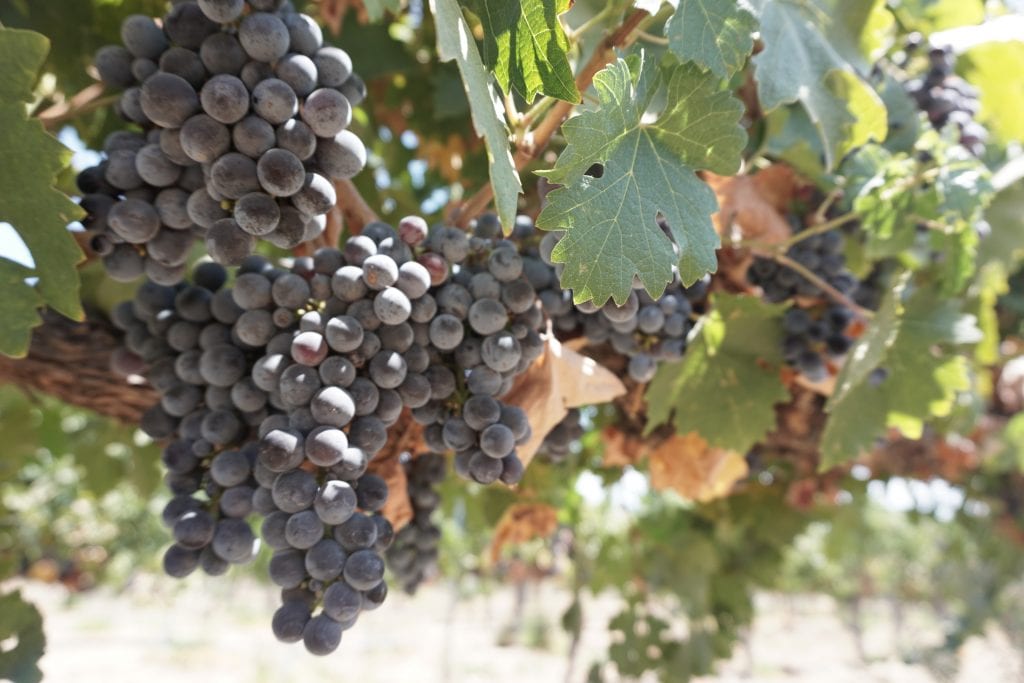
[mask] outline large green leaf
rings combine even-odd
[[[517,210],[517,198],[523,188],[509,149],[509,132],[504,120],[503,111],[468,25],[456,0],[431,0],[437,34],[437,50],[442,61],[455,61],[461,73],[464,86],[470,105],[474,127],[485,143],[488,155],[490,178],[498,215],[504,229],[508,232],[512,231]]]
[[[880,141],[886,137],[886,113],[884,104],[875,92],[855,71],[854,66],[836,46],[860,45],[865,24],[849,26],[829,19],[836,13],[838,0],[808,0],[804,2],[791,2],[784,0],[759,0],[761,31],[764,50],[754,58],[760,102],[767,112],[787,103],[800,102],[816,125],[825,147],[827,168],[831,168],[850,151],[873,138]],[[874,7],[874,0],[851,0],[867,7]],[[843,3],[844,14],[852,11]],[[870,11],[861,15],[870,18]]]
[[[45,303],[69,317],[81,318],[83,314],[78,295],[79,281],[76,265],[83,257],[66,226],[81,215],[80,209],[66,196],[53,187],[55,176],[66,167],[70,159],[70,152],[54,138],[46,133],[40,122],[26,118],[25,104],[33,98],[33,87],[50,45],[44,36],[28,31],[0,29],[0,97],[0,148],[5,152],[0,168],[0,220],[11,224],[27,245],[35,262],[34,275],[39,278],[35,288]],[[33,296],[23,288],[18,288],[19,294]],[[4,277],[9,277],[11,270],[7,269]]]
[[[744,453],[775,425],[774,404],[787,400],[789,393],[781,379],[781,331],[779,320],[782,307],[763,303],[756,297],[719,294],[712,297],[712,310],[698,325],[686,354],[681,362],[663,365],[645,393],[648,406],[647,431],[667,422],[674,413],[673,425],[679,433],[697,432],[711,444]]]
[[[1016,41],[984,43],[971,48],[958,59],[957,68],[971,84],[980,90],[980,108],[977,116],[1003,143],[1024,140],[1024,118],[1021,114],[1024,109],[1024,40]]]
[[[1005,273],[1012,273],[1024,258],[1024,182],[1017,182],[997,194],[985,213],[985,217],[990,227],[990,233],[981,240],[979,248],[979,264],[995,262],[1001,263]]]
[[[974,316],[961,313],[958,302],[940,299],[933,289],[920,288],[904,302],[905,288],[900,285],[890,293],[865,335],[851,349],[848,361],[839,375],[835,392],[826,406],[829,417],[822,439],[822,468],[826,469],[855,458],[870,447],[886,428],[895,428],[910,439],[920,438],[927,419],[949,415],[953,407],[957,392],[970,388],[967,359],[955,353],[957,346],[978,342],[982,337]]]
[[[580,98],[567,54],[571,45],[558,18],[570,8],[571,0],[464,0],[464,4],[480,18],[483,30],[483,58],[506,93],[514,90],[530,104],[539,93],[570,102],[578,102]]]
[[[730,76],[742,68],[753,47],[752,33],[757,27],[756,18],[737,0],[677,0],[678,4],[675,11],[666,24],[665,33],[669,41],[669,48],[683,61],[693,61],[723,78]]]
[[[552,254],[555,261],[566,263],[561,285],[573,290],[576,302],[590,300],[601,305],[610,298],[621,304],[629,295],[635,275],[653,296],[659,295],[672,278],[672,265],[677,262],[682,280],[688,285],[717,267],[715,251],[720,242],[709,219],[718,206],[712,191],[694,172],[702,167],[726,175],[737,171],[746,135],[737,123],[743,107],[729,93],[719,90],[718,78],[692,64],[673,65],[664,76],[667,107],[652,123],[642,120],[663,76],[650,61],[640,66],[636,77],[625,60],[620,59],[594,77],[601,106],[567,121],[563,128],[568,144],[551,170],[538,172],[553,182],[566,186],[547,195],[549,202],[536,221],[539,228],[567,231]],[[676,258],[672,243],[657,221],[663,215],[680,253]],[[601,178],[586,176],[586,170],[599,161],[604,168]]]
[[[38,661],[42,657],[45,647],[45,637],[42,627],[42,618],[36,607],[22,599],[20,592],[13,592],[0,596],[0,680],[22,683],[35,683],[42,680],[42,673],[38,666]]]
[[[26,283],[26,278],[33,274],[29,268],[0,257],[0,289],[4,293],[0,300],[0,318],[4,321],[0,328],[0,353],[10,356],[23,356],[28,349],[31,336],[31,329],[40,324],[41,320],[37,310],[42,303],[42,299],[34,288]]]

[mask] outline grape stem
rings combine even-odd
[[[875,313],[862,307],[802,264],[782,253],[769,251],[760,254],[794,271],[823,291],[831,298],[849,309],[856,315],[862,319],[871,320]]]
[[[103,97],[105,86],[101,83],[93,83],[71,97],[55,104],[40,112],[37,117],[46,129],[51,132],[59,128],[66,123],[80,116],[95,110],[108,107],[119,101],[120,95],[114,94]]]
[[[615,50],[628,45],[636,39],[635,31],[642,22],[651,16],[647,11],[638,9],[629,14],[620,26],[603,40],[576,78],[577,90],[582,93],[590,86],[595,75],[616,58]],[[516,170],[521,171],[541,154],[576,104],[558,99],[534,129],[524,137],[514,156]],[[493,199],[493,187],[489,182],[452,213],[452,223],[463,228],[474,218],[483,212]]]
[[[345,224],[350,234],[359,234],[364,227],[369,223],[379,220],[378,216],[362,196],[352,181],[347,179],[334,182],[338,200],[337,204],[341,209]]]
[[[852,211],[825,222],[813,226],[794,234],[789,238],[774,246],[781,252],[784,252],[794,245],[804,240],[820,234],[825,233],[846,224],[859,219],[859,213]]]

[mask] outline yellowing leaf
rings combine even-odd
[[[749,470],[746,460],[742,455],[734,451],[710,447],[702,437],[694,432],[684,435],[676,435],[666,440],[651,454],[649,464],[651,485],[658,490],[672,489],[685,498],[701,502],[705,502],[728,495],[735,483],[747,475]]]

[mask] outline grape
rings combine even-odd
[[[198,0],[198,5],[203,12],[210,20],[224,24],[233,22],[241,16],[245,5],[244,0]]]
[[[173,525],[173,533],[175,540],[179,546],[192,550],[198,550],[211,543],[214,537],[216,524],[213,518],[203,510],[188,511],[179,516]]]
[[[196,4],[192,2],[176,2],[164,21],[164,29],[171,42],[177,45],[190,50],[197,50],[205,38],[218,30],[218,26],[207,18]]]
[[[387,428],[380,419],[373,416],[361,416],[352,421],[349,436],[351,445],[371,454],[376,454],[383,448],[387,441]]]
[[[339,622],[345,622],[356,618],[362,609],[363,601],[362,594],[343,581],[331,583],[323,594],[323,613]]]
[[[293,273],[286,273],[275,279],[272,288],[273,301],[279,306],[295,309],[304,305],[308,300],[310,296],[309,286],[305,278]]]
[[[349,585],[357,590],[367,591],[377,586],[383,579],[384,563],[380,556],[371,550],[358,550],[350,555],[344,565],[344,578]]]
[[[319,138],[332,138],[344,130],[351,123],[352,112],[350,103],[339,91],[331,88],[322,88],[309,94],[301,108],[300,114],[302,119],[313,131]]]
[[[126,88],[135,84],[136,80],[132,73],[132,54],[122,46],[109,45],[99,49],[96,54],[94,60],[101,81],[114,88]]]
[[[283,21],[275,15],[263,12],[255,12],[245,17],[239,28],[239,39],[247,54],[254,60],[270,63],[275,62],[287,53],[290,40],[289,32]]]
[[[254,544],[255,538],[249,526],[243,519],[223,519],[218,522],[212,543],[212,547],[217,556],[230,563],[237,564],[246,562],[253,557]]]
[[[320,170],[330,178],[336,180],[349,179],[356,175],[365,167],[367,160],[367,152],[364,144],[355,134],[347,130],[343,130],[332,138],[319,140],[314,159]]]
[[[401,290],[394,287],[386,287],[375,296],[373,302],[373,309],[378,318],[386,325],[398,325],[404,323],[409,317],[411,313],[411,303],[409,299]]]
[[[522,259],[516,251],[512,248],[499,248],[492,251],[488,261],[488,269],[491,274],[501,282],[511,282],[521,275],[523,267]]]
[[[473,330],[478,334],[485,336],[495,333],[505,328],[509,320],[508,313],[503,304],[495,299],[487,298],[481,298],[474,302],[469,310],[468,320]]]
[[[299,190],[292,198],[293,205],[306,215],[315,216],[325,214],[336,204],[337,196],[333,184],[326,178],[316,173],[310,173],[305,175],[303,183]]]
[[[136,170],[143,181],[155,187],[169,187],[177,181],[181,172],[181,167],[171,161],[163,152],[158,144],[150,144],[140,149],[135,158]]]
[[[304,627],[302,636],[304,644],[308,652],[315,655],[324,656],[334,652],[339,646],[342,635],[342,625],[325,614],[321,614],[309,620]]]
[[[457,347],[464,337],[464,330],[461,321],[451,314],[441,313],[430,324],[430,342],[441,351],[450,351]]]
[[[244,231],[255,236],[267,235],[275,230],[280,222],[281,212],[277,202],[269,195],[261,193],[250,193],[237,200],[234,209],[234,218],[239,227]]]
[[[503,469],[502,461],[489,456],[480,450],[474,451],[468,462],[468,471],[471,478],[477,482],[486,485],[494,482],[498,480],[502,473]]]
[[[265,346],[274,335],[276,330],[270,313],[264,310],[252,310],[244,312],[235,324],[234,329],[239,340],[245,344],[254,347]]]
[[[172,577],[179,578],[184,578],[193,572],[199,564],[199,552],[195,550],[190,550],[178,545],[172,545],[165,553],[163,560],[163,566],[165,573]]]
[[[304,458],[304,441],[299,433],[291,430],[275,429],[265,435],[261,440],[259,448],[259,462],[268,469],[275,472],[286,472],[300,465]]]
[[[317,142],[316,137],[307,125],[296,119],[290,119],[278,127],[276,131],[276,144],[284,150],[288,151],[303,161],[309,160],[316,151]],[[338,269],[333,267],[332,272]]]
[[[289,85],[280,79],[268,78],[256,85],[252,92],[252,106],[254,111],[269,123],[273,125],[280,125],[293,117],[298,111],[299,103],[296,95]]]
[[[372,358],[369,368],[370,377],[378,387],[386,389],[394,389],[401,385],[407,375],[407,367],[405,361],[399,353],[383,349]]]
[[[350,394],[342,388],[329,386],[322,389],[314,396],[310,404],[310,409],[318,423],[340,428],[346,426],[355,416],[355,404]]]
[[[233,219],[225,218],[215,222],[208,231],[206,237],[206,247],[211,257],[219,263],[227,265],[237,265],[247,256],[251,253],[255,246],[255,238],[247,232],[243,231]]]
[[[375,512],[381,509],[386,502],[388,495],[388,486],[384,479],[375,475],[367,474],[359,479],[356,490],[357,499],[359,508],[365,511]]]
[[[495,458],[502,458],[510,454],[513,450],[515,446],[515,437],[510,429],[506,426],[502,424],[492,424],[481,432],[480,441],[480,448],[485,454]]]
[[[285,538],[291,547],[304,550],[313,547],[324,536],[324,528],[315,511],[307,509],[295,513],[288,520],[285,526]]]
[[[316,89],[317,81],[317,69],[312,59],[305,55],[292,53],[287,55],[276,63],[274,71],[277,77],[288,84],[299,98],[308,96]]]
[[[518,340],[510,332],[498,332],[487,337],[483,342],[481,353],[483,361],[492,369],[498,372],[509,372],[517,366],[521,357],[521,348]]]
[[[156,124],[166,128],[180,128],[186,120],[200,110],[199,98],[195,90],[189,82],[177,75],[161,72],[150,77],[143,85],[141,91],[140,105],[145,116]]]
[[[657,364],[654,358],[647,354],[643,353],[632,356],[629,361],[628,368],[628,375],[635,381],[642,384],[650,382],[654,377],[657,368]]]
[[[223,124],[233,124],[243,119],[249,111],[249,91],[240,79],[232,75],[222,73],[209,79],[200,91],[200,99],[202,107],[206,114]]]
[[[167,39],[163,31],[152,18],[137,14],[127,17],[123,22],[121,28],[121,39],[128,51],[136,57],[142,58],[157,59],[169,47]]]
[[[228,213],[221,207],[220,203],[213,199],[205,189],[198,189],[189,196],[187,207],[189,218],[202,228],[209,228],[220,219],[228,217]]]
[[[272,488],[274,502],[280,510],[290,513],[295,513],[309,508],[312,504],[317,493],[318,487],[315,477],[307,472],[300,470],[292,470],[280,474],[275,481]]]
[[[301,160],[289,151],[275,148],[268,151],[260,158],[257,167],[259,181],[264,190],[273,196],[286,197],[293,195],[302,189],[306,174]]]
[[[305,580],[306,576],[304,557],[304,553],[296,549],[288,548],[274,553],[269,562],[268,572],[272,582],[283,588],[296,588]]]
[[[315,369],[298,364],[285,368],[282,374],[279,386],[281,398],[288,404],[292,406],[301,406],[308,403],[321,385],[318,374]]]
[[[110,211],[108,222],[111,229],[120,237],[127,242],[135,244],[142,244],[156,236],[160,229],[160,218],[156,210],[151,204],[135,199],[127,199],[116,204]]]
[[[325,338],[318,332],[302,332],[293,339],[291,350],[292,358],[298,363],[308,366],[317,366],[328,355],[328,347]]]
[[[249,515],[253,510],[253,498],[254,488],[246,486],[236,486],[225,490],[222,494],[220,500],[220,508],[224,515],[235,518],[243,518]]]
[[[274,614],[272,620],[272,629],[275,636],[280,642],[291,643],[301,641],[307,624],[311,619],[311,613],[309,608],[300,602],[290,601],[284,603]]]

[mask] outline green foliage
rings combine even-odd
[[[400,11],[402,6],[402,0],[364,0],[364,5],[370,20],[375,22],[381,20],[386,12],[396,13]]]
[[[508,130],[502,115],[498,97],[489,79],[489,75],[482,61],[474,39],[456,0],[433,0],[438,54],[442,61],[455,61],[459,68],[470,105],[474,126],[487,145],[490,179],[493,189],[498,216],[505,231],[511,232],[517,209],[517,198],[523,188],[508,147]]]
[[[46,642],[42,627],[42,617],[36,608],[22,598],[19,591],[0,595],[0,679],[15,681],[19,683],[34,683],[42,680],[42,673],[36,664],[43,654]],[[11,647],[2,644],[14,635],[17,641]]]
[[[514,91],[529,103],[541,94],[576,103],[580,100],[567,54],[571,46],[558,17],[569,9],[570,0],[469,0],[464,4],[480,18],[484,32],[483,59],[507,94]]]
[[[781,331],[779,325],[780,306],[766,304],[753,297],[720,294],[712,297],[712,312],[703,318],[694,331],[690,347],[681,362],[663,365],[645,393],[648,405],[647,432],[667,422],[674,413],[672,424],[678,433],[699,432],[710,444],[744,453],[767,433],[775,424],[774,404],[785,401],[789,394],[781,379]]]
[[[829,22],[829,18],[840,4],[834,0],[818,0],[796,3],[779,0],[759,0],[761,36],[766,48],[754,58],[761,104],[768,112],[786,103],[800,102],[817,127],[825,149],[826,167],[831,168],[850,151],[873,139],[880,141],[886,137],[886,116],[884,104],[875,92],[855,71],[845,56],[838,51],[835,43],[837,39],[847,44],[859,45],[862,26]],[[868,0],[858,0],[857,4],[873,6]]]
[[[28,31],[0,28],[0,60],[5,66],[0,75],[0,149],[4,149],[4,162],[0,167],[0,219],[13,225],[28,247],[36,264],[30,273],[1,258],[3,281],[11,286],[5,288],[5,296],[16,300],[3,303],[3,311],[12,315],[0,337],[0,353],[19,356],[27,352],[28,330],[40,321],[33,311],[39,303],[44,302],[69,317],[80,318],[83,314],[78,295],[78,277],[75,265],[81,258],[81,252],[65,228],[67,224],[82,215],[77,206],[53,187],[55,176],[68,165],[69,157],[64,146],[46,133],[39,122],[26,118],[25,104],[33,99],[33,87],[49,47],[46,37]],[[39,277],[38,283],[33,288],[23,284],[25,274]]]
[[[980,108],[978,117],[1003,143],[1024,140],[1024,119],[1019,115],[1024,108],[1024,82],[1007,78],[1008,74],[1024,73],[1024,41],[983,43],[971,48],[958,59],[958,69],[969,82],[980,90]]]
[[[717,205],[713,193],[694,173],[700,168],[726,174],[736,171],[745,135],[736,123],[741,111],[738,101],[719,89],[716,78],[692,65],[676,65],[662,72],[649,60],[642,60],[635,71],[622,59],[598,74],[594,81],[602,104],[563,125],[568,143],[553,169],[541,172],[549,181],[566,186],[549,194],[549,202],[537,220],[538,228],[567,231],[551,258],[566,265],[561,281],[564,288],[572,288],[576,302],[591,300],[600,305],[611,298],[620,304],[628,297],[635,275],[652,295],[658,296],[672,279],[672,264],[677,261],[682,282],[689,285],[717,267],[714,251],[720,243],[709,220]],[[663,82],[668,105],[653,124],[641,120]],[[656,219],[662,214],[679,249],[679,257]],[[584,175],[596,161],[605,166],[600,179]]]
[[[867,450],[887,427],[896,428],[909,438],[920,438],[924,424],[929,418],[947,416],[952,409],[956,393],[971,388],[967,360],[953,352],[957,346],[974,343],[981,339],[975,318],[961,312],[959,302],[939,299],[933,289],[924,287],[912,292],[902,285],[891,292],[865,334],[850,351],[849,358],[837,379],[836,388],[826,407],[829,417],[822,440],[822,468],[826,469],[850,460]]]
[[[678,0],[678,6],[665,26],[665,33],[669,40],[669,48],[683,61],[693,61],[723,78],[730,77],[743,67],[753,48],[752,32],[757,28],[756,18],[736,0],[721,1],[709,0]]]

